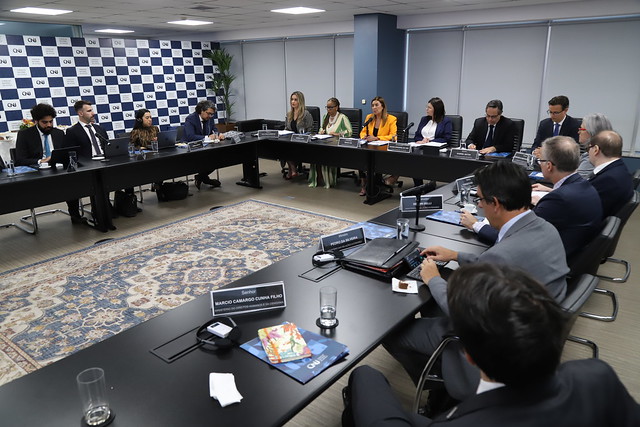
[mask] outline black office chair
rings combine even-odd
[[[633,186],[637,191],[640,184],[640,169],[638,169],[634,172],[633,177]]]
[[[389,111],[388,114],[395,116],[397,119],[397,142],[406,143],[409,141],[408,134],[409,132],[405,131],[408,124],[408,112],[395,112]]]
[[[516,127],[516,131],[514,137],[512,152],[513,153],[519,152],[523,141],[524,128],[525,122],[523,119],[518,119],[510,118],[514,123]]]
[[[178,126],[177,125],[176,131],[177,129],[176,136],[176,142],[181,142],[184,132],[184,126],[182,125]]]
[[[567,340],[590,347],[592,351],[593,358],[598,358],[599,352],[597,344],[590,340],[569,334],[582,308],[591,295],[596,291],[599,281],[597,277],[589,274],[583,274],[583,275],[567,280],[567,291],[565,297],[560,305],[571,315],[569,319],[566,331],[567,333]]]
[[[604,280],[620,283],[624,283],[628,280],[630,273],[630,263],[623,259],[613,258],[619,240],[627,221],[638,206],[640,202],[640,194],[638,191],[634,191],[632,198],[624,205],[616,215],[621,220],[621,224],[614,238],[612,243],[604,254],[604,258],[601,263],[611,262],[623,265],[625,269],[625,274],[621,277],[615,277],[599,274],[596,276]]]
[[[340,107],[340,112],[344,114],[349,119],[352,129],[352,135],[346,137],[358,138],[362,127],[362,110],[359,108],[344,108]]]
[[[307,106],[305,110],[309,111],[313,119],[313,123],[312,128],[304,131],[309,132],[313,134],[317,134],[319,130],[320,126],[320,108],[316,106]]]
[[[620,217],[610,216],[605,219],[602,229],[599,234],[588,243],[583,249],[568,260],[568,265],[570,269],[569,278],[573,279],[582,275],[587,274],[595,276],[602,260],[612,244],[621,225]],[[613,306],[612,314],[607,316],[584,312],[579,314],[584,317],[607,322],[611,322],[615,320],[617,316],[618,307],[617,298],[614,292],[605,289],[595,288],[594,293],[605,295],[610,298]]]
[[[452,129],[451,138],[449,141],[449,147],[459,147],[462,136],[463,120],[462,116],[458,115],[446,115],[446,117],[450,118],[452,122]]]

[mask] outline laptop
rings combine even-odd
[[[105,156],[107,158],[111,158],[123,156],[128,155],[128,147],[130,139],[127,135],[127,137],[116,138],[108,141],[104,148]]]
[[[51,165],[62,164],[66,168],[69,164],[69,152],[76,152],[76,158],[80,148],[79,146],[70,146],[72,147],[55,148],[51,153],[51,157],[48,163]]]
[[[177,138],[177,129],[172,129],[174,130],[170,130],[159,132],[157,136],[158,140],[158,149],[160,150],[168,148],[174,148]]]

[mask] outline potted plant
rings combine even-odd
[[[209,51],[205,56],[210,59],[219,70],[211,76],[211,87],[217,96],[222,96],[223,102],[225,106],[226,115],[223,123],[219,123],[218,127],[221,132],[225,132],[234,128],[234,124],[232,121],[234,101],[231,100],[231,94],[230,87],[236,77],[231,71],[231,65],[233,58],[231,54],[223,48]]]

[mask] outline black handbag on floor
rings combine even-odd
[[[118,214],[125,217],[134,217],[138,214],[137,202],[137,198],[135,194],[130,194],[120,190],[115,191],[114,201],[115,209]]]
[[[162,183],[160,187],[156,190],[156,194],[159,201],[181,200],[186,198],[188,195],[188,185],[181,181],[176,182],[168,182]]]

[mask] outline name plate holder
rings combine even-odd
[[[204,147],[204,143],[203,140],[198,140],[200,141],[195,141],[187,142],[187,147],[189,152],[190,151],[200,149]]]
[[[285,308],[286,304],[285,290],[283,281],[275,282],[235,288],[215,290],[210,292],[211,300],[211,304],[213,316],[223,316],[276,309]]]
[[[358,148],[360,145],[360,140],[357,138],[339,138],[338,145],[341,146]]]
[[[346,230],[328,235],[321,236],[320,240],[322,251],[340,250],[366,243],[364,228],[362,227],[357,227],[357,228]]]
[[[536,161],[536,157],[532,154],[525,153],[521,152],[518,152],[513,155],[512,162],[524,167],[529,170],[533,170],[533,167]]]
[[[411,153],[412,151],[412,147],[408,144],[404,143],[390,142],[388,145],[388,151],[394,152]]]
[[[449,157],[451,158],[455,158],[473,160],[479,160],[479,150],[474,150],[458,148],[452,148]]]
[[[460,191],[464,188],[471,188],[476,187],[476,183],[475,176],[471,175],[461,178],[460,178],[455,181],[456,185],[457,192],[460,193]]]
[[[443,195],[422,195],[420,201],[420,210],[443,210]],[[403,196],[400,200],[400,212],[416,212],[416,196]]]
[[[311,135],[305,134],[292,134],[291,137],[291,141],[294,142],[309,143],[310,141]]]
[[[259,130],[258,133],[258,138],[261,139],[266,139],[279,138],[279,135],[278,130]]]

